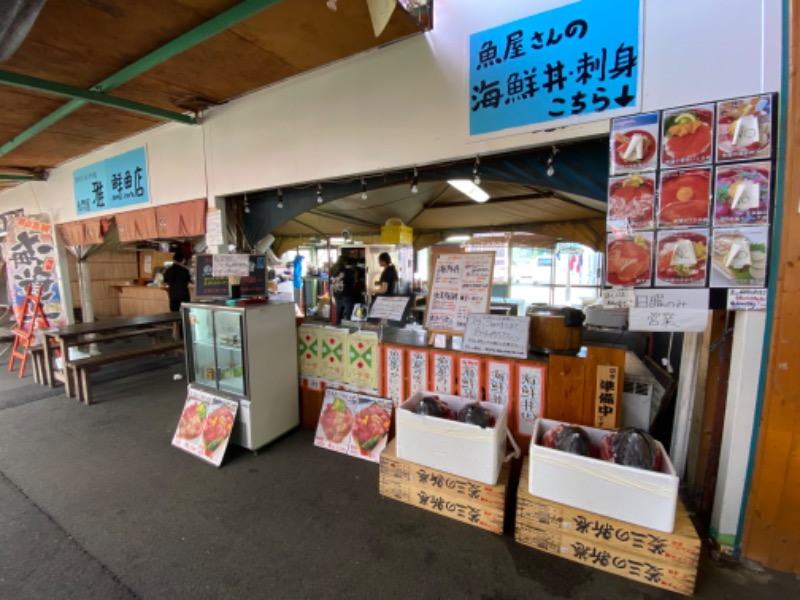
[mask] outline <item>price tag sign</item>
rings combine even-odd
[[[629,288],[615,288],[607,290],[603,290],[602,294],[603,308],[630,308],[634,306],[635,297],[634,294],[634,290]]]
[[[728,310],[735,311],[765,311],[767,306],[767,289],[739,288],[728,290]]]

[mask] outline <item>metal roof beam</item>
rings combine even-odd
[[[31,181],[37,178],[34,175],[16,174],[0,174],[0,181]]]
[[[123,84],[196,45],[249,18],[267,8],[279,3],[282,0],[246,0],[171,41],[90,88],[94,92],[106,92]],[[52,125],[85,105],[88,101],[81,99],[74,99],[16,136],[0,147],[1,157],[22,144]]]
[[[137,113],[161,119],[174,121],[186,124],[196,124],[196,119],[192,116],[120,98],[59,83],[11,72],[0,70],[0,84],[38,91],[56,95],[68,97]]]

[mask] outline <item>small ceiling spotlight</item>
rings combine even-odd
[[[547,160],[547,165],[546,174],[550,177],[554,176],[555,172],[555,168],[554,163],[556,155],[559,151],[556,146],[552,146],[551,153]]]
[[[322,204],[323,202],[322,189],[321,184],[318,184],[317,191],[317,195],[316,199],[318,204]]]
[[[476,186],[480,185],[481,181],[480,170],[479,172],[480,160],[476,155],[475,163],[473,169],[473,182]]]
[[[366,201],[368,197],[367,190],[367,185],[365,180],[362,176],[361,181],[361,200]]]
[[[412,194],[417,194],[419,190],[418,189],[418,174],[417,169],[415,166],[414,171],[410,190]]]
[[[283,206],[283,197],[282,190],[278,188],[277,193],[278,199],[277,204],[277,208],[282,210]]]

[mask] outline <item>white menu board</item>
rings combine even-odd
[[[397,321],[402,321],[408,302],[411,298],[402,296],[377,296],[370,310],[369,318],[390,320]]]
[[[529,316],[515,316],[474,314],[469,317],[468,324],[464,337],[463,351],[514,358],[528,358]]]
[[[425,323],[427,328],[434,331],[463,332],[466,328],[468,318],[471,313],[487,314],[490,301],[493,269],[495,256],[494,252],[480,252],[478,253],[464,253],[440,254],[436,258],[428,300]]]

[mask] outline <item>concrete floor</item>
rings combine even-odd
[[[255,456],[233,446],[219,471],[169,445],[184,401],[185,381],[172,380],[181,364],[144,363],[134,370],[100,372],[95,390],[96,404],[87,407],[65,397],[61,388],[50,390],[5,372],[6,359],[0,374],[0,599],[110,599],[393,598],[557,599],[568,598],[639,600],[678,596],[578,565],[517,545],[510,536],[498,536],[378,496],[378,466],[313,447],[312,432],[297,431]],[[721,566],[704,557],[699,574],[696,598],[798,598],[800,582],[796,576]]]

